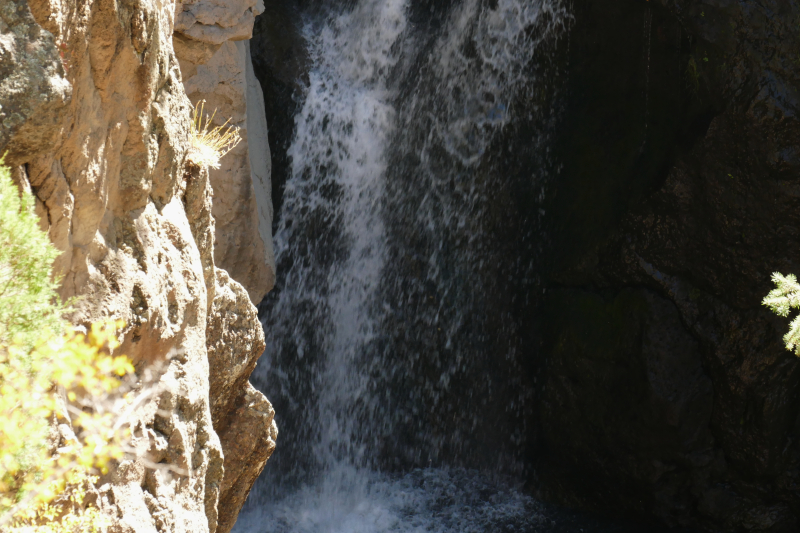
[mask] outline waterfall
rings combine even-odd
[[[284,407],[290,429],[287,441],[295,470],[312,472],[341,460],[360,465],[364,450],[358,427],[368,395],[369,378],[357,361],[375,337],[376,319],[371,313],[386,255],[386,234],[379,210],[385,193],[387,143],[393,131],[396,115],[385,78],[398,59],[393,47],[405,31],[405,0],[361,2],[353,11],[332,15],[325,25],[309,24],[305,30],[314,67],[311,71],[304,104],[296,119],[296,136],[289,150],[292,176],[285,187],[283,207],[275,238],[276,258],[285,273],[265,325],[267,347],[260,372],[280,385],[280,397],[289,400]]]
[[[311,65],[288,154],[292,161],[274,240],[280,280],[267,302],[264,322],[267,346],[252,379],[274,401],[280,433],[278,448],[249,499],[235,531],[483,531],[503,522],[524,529],[544,522],[536,502],[504,484],[477,473],[477,467],[519,474],[529,397],[518,355],[525,336],[515,310],[525,306],[536,280],[531,262],[541,210],[527,208],[542,200],[547,156],[545,128],[553,100],[543,64],[567,17],[560,0],[465,0],[442,7],[441,23],[432,35],[415,17],[410,0],[359,0],[353,5],[325,8],[308,15],[303,29]]]

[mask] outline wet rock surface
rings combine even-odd
[[[263,13],[256,18],[253,29],[253,37],[250,43],[254,73],[263,92],[266,119],[269,126],[268,140],[271,154],[271,173],[272,195],[275,212],[280,210],[284,185],[290,173],[290,161],[287,151],[294,134],[294,119],[301,97],[303,85],[307,79],[308,55],[299,22],[299,4],[277,0],[266,0]]]
[[[569,39],[563,135],[557,149],[565,166],[554,184],[548,210],[550,267],[541,315],[543,349],[531,370],[540,385],[536,445],[531,455],[536,463],[536,484],[545,496],[576,506],[657,517],[669,524],[694,525],[721,531],[796,531],[800,517],[800,397],[800,363],[780,341],[788,325],[760,305],[774,271],[799,272],[800,258],[793,239],[800,229],[799,174],[798,61],[800,7],[796,2],[650,3],[577,1]]]

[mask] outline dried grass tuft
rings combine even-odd
[[[191,162],[200,167],[208,167],[218,169],[220,165],[220,159],[236,146],[241,140],[238,127],[230,125],[230,118],[222,126],[210,127],[216,114],[216,108],[210,117],[204,113],[205,100],[201,100],[194,108],[191,129],[191,143],[187,157]]]

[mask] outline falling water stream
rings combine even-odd
[[[549,169],[547,131],[554,103],[546,62],[569,18],[560,0],[465,0],[442,3],[431,24],[406,0],[359,0],[348,5],[308,12],[303,30],[311,62],[289,152],[291,166],[274,235],[280,282],[264,304],[267,347],[252,380],[275,404],[280,433],[277,450],[253,490],[235,532],[559,531],[554,516],[515,485],[526,469],[523,461],[531,392],[519,355],[525,347],[523,312],[537,290],[535,265],[541,202]]]

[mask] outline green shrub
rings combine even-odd
[[[121,377],[134,371],[129,359],[111,354],[119,345],[115,332],[122,323],[95,324],[85,333],[72,329],[63,318],[65,310],[56,293],[57,281],[52,278],[52,267],[58,252],[38,226],[31,195],[19,191],[11,179],[8,170],[0,164],[0,533],[28,533],[93,532],[103,528],[106,522],[97,508],[84,505],[84,496],[96,480],[95,473],[106,471],[111,460],[121,458],[128,433],[119,414],[130,399],[121,394]],[[51,437],[56,423],[69,429]]]
[[[57,283],[51,276],[52,266],[58,252],[38,226],[38,220],[33,210],[33,199],[27,194],[20,194],[10,177],[8,170],[0,164],[0,303],[0,345],[6,346],[13,341],[22,347],[32,349],[39,339],[58,334],[64,330],[65,324],[62,318],[63,308],[56,294]]]
[[[763,300],[762,303],[780,316],[785,317],[789,315],[792,309],[800,308],[800,284],[798,284],[796,276],[792,274],[785,276],[776,272],[772,276],[773,281],[777,287],[771,291]],[[783,339],[788,350],[793,351],[795,355],[800,356],[800,316],[796,316],[790,324],[789,330],[785,335]]]

